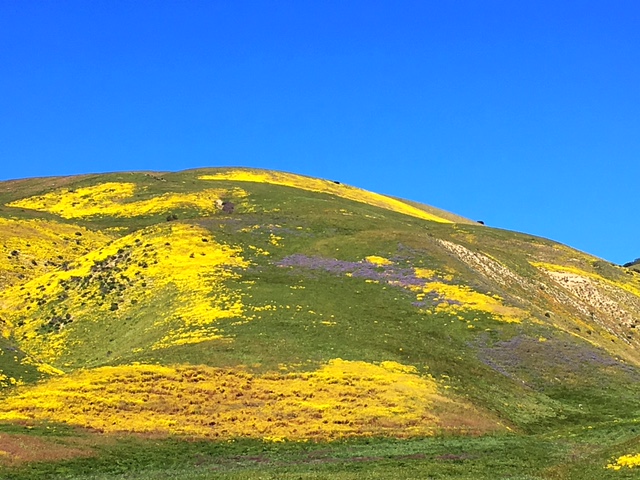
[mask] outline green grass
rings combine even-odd
[[[170,286],[154,292],[152,302],[132,308],[120,322],[96,316],[73,330],[78,343],[58,361],[69,370],[139,362],[169,364],[202,364],[218,367],[244,366],[257,374],[278,370],[280,364],[300,364],[299,370],[313,370],[333,358],[374,362],[389,360],[412,366],[438,380],[450,398],[467,401],[511,427],[514,433],[473,438],[444,436],[408,440],[356,439],[342,442],[265,444],[257,440],[210,442],[172,438],[104,437],[62,426],[39,426],[1,425],[0,435],[22,433],[41,438],[95,438],[96,457],[27,465],[0,470],[0,478],[193,479],[216,478],[339,478],[582,479],[632,478],[634,470],[614,472],[603,468],[615,456],[640,451],[637,422],[640,412],[640,378],[638,342],[633,331],[622,329],[604,309],[594,317],[556,300],[548,292],[555,287],[530,261],[573,265],[613,281],[627,281],[633,273],[538,237],[466,223],[442,225],[325,194],[266,184],[200,181],[196,171],[152,175],[142,173],[64,178],[0,184],[0,215],[23,219],[41,218],[80,225],[97,230],[122,226],[121,236],[154,224],[166,223],[166,213],[177,213],[179,222],[205,227],[219,243],[240,247],[252,265],[226,284],[248,307],[275,304],[277,309],[262,311],[251,321],[233,318],[217,322],[227,339],[156,350],[147,349],[161,334],[151,328],[159,315],[172,310],[177,291]],[[108,181],[136,182],[141,188],[134,201],[169,192],[192,192],[210,188],[243,188],[249,193],[247,209],[207,216],[190,209],[132,218],[98,217],[69,221],[52,215],[4,206],[13,200],[50,191],[53,185],[75,188]],[[314,269],[280,267],[277,262],[296,254],[357,263],[370,254],[396,259],[396,266],[429,268],[452,278],[450,282],[501,296],[507,304],[527,310],[529,317],[520,324],[500,323],[493,315],[476,311],[424,313],[414,305],[416,292],[388,283],[367,283],[365,279]],[[31,384],[43,377],[33,366],[25,364],[19,338],[0,338],[0,371]],[[473,268],[437,243],[445,239],[493,259],[524,282],[500,281]],[[29,313],[35,318],[59,312],[65,303],[56,299]],[[640,304],[629,300],[624,306],[640,320]],[[270,242],[271,234],[283,237],[276,247]],[[269,256],[254,254],[253,246],[270,252]]]
[[[16,480],[31,479],[170,479],[183,480],[220,478],[243,479],[284,478],[327,478],[344,479],[367,478],[390,479],[430,478],[441,479],[562,479],[591,480],[621,478],[633,478],[633,470],[615,472],[604,468],[614,456],[640,445],[640,437],[635,436],[622,425],[609,425],[586,431],[566,430],[555,434],[531,436],[508,435],[475,437],[437,437],[406,440],[382,439],[365,439],[322,443],[304,442],[276,444],[245,440],[222,442],[187,441],[176,439],[154,439],[119,438],[115,442],[101,445],[97,450],[98,457],[51,463],[35,463],[19,468],[0,470],[4,478]]]

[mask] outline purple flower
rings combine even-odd
[[[312,257],[301,254],[295,254],[286,257],[275,264],[280,267],[291,268],[300,268],[326,272],[336,275],[349,275],[353,277],[376,281],[389,285],[404,288],[416,287],[424,288],[427,283],[435,279],[417,278],[412,268],[405,268],[394,264],[386,265],[378,265],[365,261],[356,262],[320,257]],[[435,302],[441,300],[435,292],[429,292],[421,302],[414,302],[414,306],[423,307],[431,306]],[[459,302],[448,301],[452,304],[459,304]]]

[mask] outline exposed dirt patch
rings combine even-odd
[[[532,283],[495,260],[479,252],[474,252],[463,246],[446,240],[437,240],[439,244],[452,254],[456,256],[473,270],[481,274],[496,283],[504,287],[511,287],[516,285],[523,289],[528,290],[533,287]]]
[[[29,435],[19,434],[8,434],[2,433],[0,436],[0,464],[13,466],[28,462],[41,461],[54,461],[63,460],[80,457],[88,457],[96,454],[93,449],[74,438],[57,438],[54,440],[46,440]]]
[[[546,273],[558,283],[577,297],[583,302],[590,306],[592,310],[598,311],[601,315],[629,326],[635,323],[635,317],[620,305],[626,303],[637,303],[637,299],[620,289],[615,290],[605,284],[602,284],[590,278],[572,273],[547,271]]]

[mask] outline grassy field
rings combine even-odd
[[[5,182],[0,184],[0,375],[0,478],[439,478],[570,479],[631,478],[638,473],[632,456],[640,453],[638,434],[640,274],[542,238],[487,227],[426,206],[374,194],[338,183],[273,172],[226,169],[210,169],[175,173],[128,173]]]
[[[349,479],[361,478],[526,479],[595,479],[637,478],[637,472],[628,468],[617,470],[605,468],[621,448],[637,450],[640,439],[631,432],[632,425],[601,425],[587,431],[580,429],[567,429],[544,435],[490,435],[478,437],[443,436],[407,439],[355,439],[330,442],[294,442],[272,443],[243,439],[219,442],[170,438],[98,437],[93,433],[75,430],[47,431],[37,432],[4,427],[3,435],[20,435],[26,444],[30,438],[47,441],[51,445],[64,445],[68,448],[90,448],[90,455],[52,462],[33,462],[0,470],[4,478],[19,479],[198,479],[225,478],[246,479],[281,478],[326,478]]]

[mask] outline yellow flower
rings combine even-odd
[[[638,454],[632,454],[624,455],[620,457],[613,463],[607,465],[607,469],[619,470],[624,467],[633,468],[640,466],[640,453]]]
[[[151,303],[158,292],[172,291],[176,293],[171,309],[160,313],[148,332],[155,332],[157,340],[151,348],[161,348],[222,338],[215,324],[221,318],[242,317],[243,309],[240,294],[225,287],[226,280],[237,277],[236,271],[249,265],[242,257],[240,248],[218,244],[206,229],[179,223],[162,223],[139,231],[121,238],[74,261],[67,269],[50,272],[20,286],[9,288],[0,293],[0,314],[24,350],[45,362],[54,363],[78,341],[87,341],[81,335],[83,322],[111,321],[134,314],[141,305]],[[73,312],[73,323],[68,326],[62,318],[55,329],[46,334],[40,333],[48,319],[33,314],[41,302],[54,302],[61,311]],[[114,285],[118,282],[123,286],[122,293],[105,291],[105,282]]]
[[[82,227],[52,221],[37,219],[29,220],[0,218],[0,288],[20,283],[56,269],[89,252],[108,243],[112,240],[111,236]]]
[[[372,255],[370,256],[365,257],[365,260],[370,263],[381,266],[389,265],[393,264],[393,262],[383,257],[379,256]]]
[[[382,434],[388,432],[405,435],[426,435],[436,431],[438,422],[431,410],[435,401],[440,401],[437,384],[431,376],[419,376],[415,367],[389,361],[378,364],[334,359],[313,372],[291,372],[283,365],[282,370],[255,376],[242,369],[218,368],[203,366],[167,366],[138,364],[82,370],[66,376],[53,378],[34,386],[18,388],[17,393],[3,400],[0,406],[0,420],[30,420],[63,422],[111,432],[161,432],[209,437],[232,438],[242,436],[277,442],[285,439],[324,438],[330,439],[344,436]]]
[[[417,294],[417,300],[423,299],[425,293],[435,292],[443,301],[435,307],[437,311],[453,312],[451,313],[473,310],[486,312],[492,314],[494,318],[500,321],[511,323],[520,323],[527,313],[518,308],[504,305],[499,297],[482,294],[468,287],[460,285],[447,284],[436,281],[426,283],[424,286],[411,287]],[[459,319],[464,320],[464,317],[458,315]]]
[[[448,220],[437,216],[399,200],[353,187],[335,183],[330,181],[318,179],[282,172],[236,169],[210,175],[203,175],[198,178],[202,180],[252,182],[274,184],[334,195],[354,201],[371,205],[423,219],[443,223],[453,223]]]
[[[231,190],[219,189],[209,189],[198,192],[188,193],[167,193],[150,198],[131,202],[127,200],[134,196],[140,188],[133,183],[108,182],[92,186],[75,189],[62,189],[39,196],[30,197],[12,202],[9,206],[24,208],[52,213],[68,219],[75,218],[82,218],[100,215],[105,216],[130,217],[160,214],[165,214],[175,209],[194,208],[203,213],[215,213],[218,209],[218,204],[225,198],[232,196],[241,198],[247,196],[246,192],[239,188]]]

